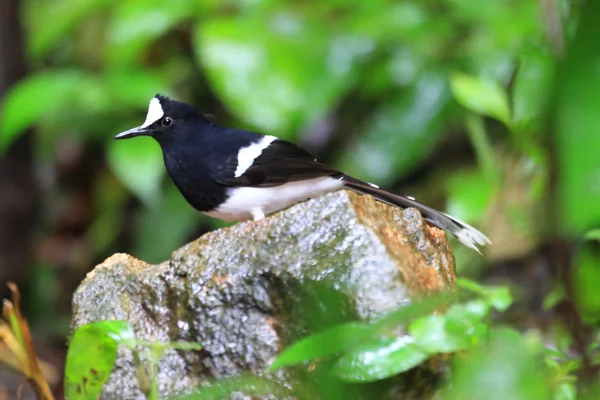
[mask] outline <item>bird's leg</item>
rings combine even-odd
[[[250,210],[252,216],[255,221],[261,220],[265,218],[265,215],[261,208],[254,208]]]

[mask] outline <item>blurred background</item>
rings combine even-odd
[[[24,310],[38,341],[38,354],[61,370],[70,315],[71,294],[88,271],[114,252],[127,252],[152,264],[167,259],[172,251],[222,223],[199,215],[184,201],[166,175],[158,145],[150,138],[116,142],[112,136],[143,122],[149,99],[158,92],[193,104],[222,124],[272,134],[297,142],[329,164],[398,193],[407,194],[479,227],[494,243],[481,257],[454,242],[458,274],[486,282],[500,282],[511,286],[518,303],[503,317],[520,330],[536,327],[545,332],[560,324],[575,342],[590,343],[600,312],[600,87],[599,4],[590,0],[439,0],[415,1],[170,0],[0,0],[0,293],[7,296],[6,281],[16,282],[23,293]],[[1,374],[0,385],[18,383],[20,377]]]

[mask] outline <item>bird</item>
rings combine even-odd
[[[172,181],[189,204],[206,215],[226,221],[262,220],[269,214],[287,208],[296,203],[342,189],[347,189],[365,195],[369,195],[382,202],[404,209],[410,207],[417,208],[427,222],[452,234],[464,245],[481,253],[479,247],[491,244],[490,240],[479,230],[445,213],[418,202],[414,198],[395,194],[380,188],[376,185],[350,176],[319,161],[308,152],[296,144],[270,135],[218,125],[207,115],[189,104],[175,100],[157,93],[150,101],[144,124],[116,135],[115,139],[121,140],[142,136],[151,136],[161,146],[165,167]]]

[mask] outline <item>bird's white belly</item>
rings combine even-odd
[[[298,202],[309,198],[313,198],[342,188],[343,184],[340,180],[330,177],[322,177],[313,179],[288,183],[279,186],[266,188],[250,187],[233,188],[228,199],[221,205],[214,210],[206,213],[207,215],[227,221],[239,220],[242,221],[250,219],[257,210],[267,214],[286,208]]]

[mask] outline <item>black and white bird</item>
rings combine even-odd
[[[276,137],[217,125],[191,105],[173,100],[157,94],[150,102],[145,122],[140,126],[116,135],[114,139],[125,139],[143,135],[153,137],[161,146],[166,168],[171,178],[187,201],[196,209],[210,216],[227,221],[252,219],[259,220],[271,213],[288,207],[298,202],[344,188],[373,197],[380,201],[402,208],[412,207],[417,208],[428,222],[451,233],[467,246],[479,252],[478,246],[490,244],[489,239],[477,229],[448,215],[420,203],[409,197],[397,195],[381,189],[377,186],[349,176],[316,160],[312,155],[297,145]]]

